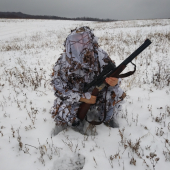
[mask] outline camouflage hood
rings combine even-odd
[[[69,34],[65,42],[66,54],[67,57],[66,58],[68,62],[72,67],[70,68],[70,72],[74,71],[81,68],[82,69],[84,69],[90,72],[93,71],[99,71],[98,69],[98,65],[96,68],[95,64],[105,65],[104,64],[102,60],[100,61],[101,57],[102,59],[104,58],[106,54],[103,50],[99,48],[98,44],[98,40],[97,37],[95,37],[92,31],[89,27],[81,27],[81,28],[73,30],[70,35]],[[99,60],[99,64],[98,62]]]

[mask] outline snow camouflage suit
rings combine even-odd
[[[55,93],[56,98],[53,105],[51,112],[54,119],[57,125],[61,125],[66,124],[70,126],[72,125],[73,121],[79,121],[76,114],[78,109],[81,102],[79,102],[80,98],[89,95],[92,91],[94,87],[90,88],[87,93],[83,94],[83,89],[86,83],[89,83],[95,78],[93,77],[99,75],[103,68],[109,61],[113,62],[105,51],[104,51],[98,46],[97,39],[94,35],[92,31],[89,27],[82,27],[78,29],[72,30],[64,42],[65,50],[58,59],[53,69],[51,85],[52,85]],[[105,122],[112,118],[113,114],[117,114],[120,108],[123,98],[123,90],[119,86],[121,81],[119,78],[118,85],[113,87],[109,86],[107,92],[107,96],[106,109],[107,113]],[[91,105],[90,110],[97,109],[99,116],[99,120],[103,118],[105,102],[105,93],[106,89],[104,88],[97,97],[95,105]],[[121,100],[122,101],[116,104],[115,103]]]

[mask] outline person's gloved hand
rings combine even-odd
[[[107,84],[111,85],[109,86],[114,86],[118,84],[118,78],[112,77],[107,77],[105,80]]]
[[[91,98],[89,99],[83,98],[81,97],[79,101],[82,102],[84,102],[88,104],[95,104],[96,102],[96,96],[91,95]]]

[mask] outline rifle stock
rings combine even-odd
[[[86,116],[89,109],[91,105],[92,104],[88,104],[83,102],[84,103],[80,104],[77,114],[77,116],[81,121],[84,120],[84,119]],[[98,95],[99,91],[97,88],[94,88],[91,94],[91,95],[96,96]]]

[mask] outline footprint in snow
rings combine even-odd
[[[85,157],[79,154],[75,154],[71,157],[67,156],[69,155],[64,155],[63,157],[58,159],[54,162],[52,170],[79,170],[83,169],[85,162]]]

